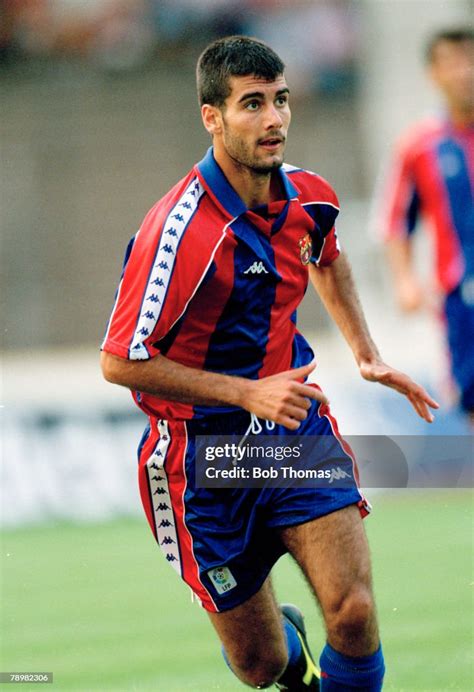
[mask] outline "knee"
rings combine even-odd
[[[263,689],[267,688],[274,684],[282,675],[287,665],[287,655],[285,650],[280,651],[276,650],[258,651],[240,650],[240,652],[232,658],[231,664],[232,668],[241,680],[251,687]]]
[[[373,622],[375,617],[375,606],[373,597],[369,587],[358,585],[352,589],[342,597],[334,600],[330,603],[326,610],[326,620],[329,631],[344,637],[357,637],[366,632]]]

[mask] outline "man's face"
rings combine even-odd
[[[435,46],[430,69],[432,79],[444,95],[450,106],[465,111],[471,110],[474,106],[474,42],[468,40],[458,43],[442,40]]]
[[[251,169],[254,173],[267,174],[283,164],[287,133],[291,117],[288,99],[289,93],[284,76],[279,76],[272,82],[250,75],[241,77],[230,77],[231,92],[220,112],[221,128],[215,136],[229,157],[236,163]]]

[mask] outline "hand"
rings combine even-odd
[[[439,409],[439,404],[433,399],[430,396],[422,386],[416,383],[407,375],[389,366],[380,360],[375,362],[362,362],[360,366],[360,372],[363,378],[370,381],[379,383],[392,388],[406,396],[418,415],[429,423],[433,422],[434,417],[428,407],[435,409]]]
[[[263,419],[271,420],[286,427],[291,430],[297,430],[301,422],[306,419],[311,405],[310,399],[317,400],[324,404],[328,403],[327,397],[318,389],[298,381],[306,378],[317,367],[313,362],[305,366],[283,372],[257,380],[248,381],[245,394],[245,399],[242,404],[243,408]]]

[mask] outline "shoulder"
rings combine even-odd
[[[302,205],[311,204],[318,204],[331,206],[339,211],[339,202],[336,194],[330,183],[317,173],[285,163],[282,168],[295,187],[298,193],[298,199]]]
[[[403,131],[396,141],[395,148],[397,154],[404,158],[415,158],[420,154],[434,146],[445,134],[446,124],[442,118],[434,116],[430,116],[418,121]]]
[[[330,184],[321,176],[311,171],[284,164],[284,170],[289,179],[297,191],[298,195],[298,202],[304,210],[313,220],[320,229],[324,236],[331,230],[339,213],[339,202],[336,193]]]
[[[172,188],[168,193],[155,203],[146,215],[140,228],[140,234],[142,240],[147,239],[152,242],[160,236],[165,226],[175,229],[177,233],[187,226],[195,214],[204,193],[204,190],[193,170]]]
[[[156,266],[183,267],[188,271],[191,265],[197,270],[201,267],[202,262],[208,262],[210,256],[224,239],[226,234],[226,225],[219,215],[215,218],[212,213],[214,206],[194,169],[180,181],[160,200],[148,212],[136,237],[137,253],[146,253],[148,257],[156,256]]]

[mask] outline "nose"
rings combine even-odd
[[[278,108],[277,109],[273,103],[268,106],[266,112],[265,125],[266,129],[278,129],[282,127],[283,121],[282,114]]]

